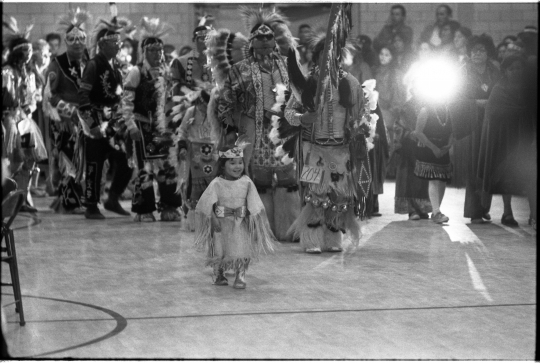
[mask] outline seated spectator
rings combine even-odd
[[[444,26],[451,23],[454,30],[459,27],[459,23],[451,19],[452,17],[452,9],[447,4],[442,4],[437,7],[436,13],[436,23],[426,26],[424,30],[421,34],[419,39],[420,43],[425,42],[429,43],[433,47],[439,47],[443,44],[443,40],[441,38],[441,32]]]
[[[373,47],[377,53],[382,47],[392,45],[394,36],[399,33],[406,47],[412,47],[413,31],[411,27],[405,25],[406,13],[405,7],[399,3],[391,7],[389,19],[386,24],[375,38],[373,42]]]
[[[62,38],[60,34],[56,33],[51,33],[47,34],[45,39],[47,43],[48,43],[50,48],[51,58],[53,58],[57,56],[59,52],[61,44]]]

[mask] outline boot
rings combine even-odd
[[[130,213],[123,209],[119,202],[119,196],[115,193],[111,191],[109,191],[109,196],[108,200],[104,203],[104,207],[105,209],[124,216],[130,216]]]
[[[216,285],[220,286],[224,286],[228,285],[228,281],[224,275],[224,271],[223,268],[216,268],[218,269],[214,269],[214,276],[216,276],[216,277],[213,284]]]
[[[92,204],[94,205],[89,205],[86,207],[85,216],[86,219],[91,219],[98,220],[105,219],[105,216],[102,214],[97,206],[97,204]]]
[[[245,268],[237,268],[235,271],[235,280],[233,286],[233,288],[240,289],[244,289],[246,288],[245,275]]]

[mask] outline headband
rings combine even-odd
[[[266,24],[263,23],[253,31],[250,35],[249,41],[253,39],[259,35],[270,35],[268,34],[274,35],[274,32],[271,27],[270,27]]]
[[[13,50],[14,52],[17,49],[21,48],[25,48],[32,49],[32,44],[30,43],[23,43],[21,44],[20,44],[14,47]]]
[[[224,152],[218,151],[219,158],[243,158],[243,148],[236,146]]]

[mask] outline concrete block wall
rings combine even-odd
[[[487,33],[493,37],[495,43],[498,44],[507,35],[514,35],[523,30],[524,26],[531,25],[538,26],[538,3],[447,3],[453,10],[453,18],[472,30],[473,34]],[[356,22],[353,30],[354,34],[362,33],[374,38],[388,19],[391,4],[385,3],[362,3],[353,5],[353,12]],[[402,3],[407,11],[407,24],[413,28],[415,41],[426,25],[435,22],[435,15],[436,9],[440,3]]]
[[[3,14],[15,17],[20,24],[26,24],[33,19],[35,24],[32,34],[32,40],[44,38],[46,34],[56,31],[56,22],[59,15],[64,14],[72,7],[80,7],[89,11],[93,15],[93,20],[88,29],[92,29],[95,22],[101,17],[110,19],[108,3],[26,3],[19,3],[3,2]],[[193,3],[124,3],[117,3],[119,16],[126,17],[138,25],[142,16],[158,17],[172,25],[175,29],[164,41],[173,44],[177,47],[191,43],[191,35],[196,23],[194,5]]]
[[[197,14],[204,10],[216,18],[216,27],[223,27],[246,33],[237,9],[238,4],[216,3],[131,3],[123,2],[118,4],[119,15],[127,17],[134,22],[138,23],[143,15],[159,17],[175,26],[175,31],[165,41],[174,44],[177,48],[191,43],[191,34],[197,22]],[[459,21],[465,26],[470,27],[474,34],[486,33],[492,36],[496,44],[509,34],[515,35],[527,25],[538,25],[538,3],[447,3],[452,7],[455,19]],[[49,2],[25,3],[3,2],[3,14],[15,16],[19,22],[26,25],[32,18],[36,21],[33,36],[34,40],[56,29],[55,23],[58,15],[67,12],[68,8],[77,6],[88,9],[96,19],[101,16],[108,17],[108,3],[53,3]],[[387,20],[391,3],[369,3],[353,3],[353,34],[364,33],[374,38]],[[435,21],[435,12],[439,3],[401,3],[407,8],[407,22],[413,29],[416,40],[425,26]],[[311,11],[293,11],[291,7],[289,17],[291,21],[291,30],[295,36],[300,23],[310,23],[315,29],[326,26],[328,11],[324,10],[316,14]],[[288,7],[282,7],[283,12],[287,15]],[[265,5],[279,7],[279,3]],[[261,4],[244,4],[256,6]]]

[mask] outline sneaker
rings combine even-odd
[[[486,220],[491,221],[491,215],[488,213],[486,213],[481,217]]]
[[[412,213],[410,214],[409,215],[409,220],[415,220],[413,221],[419,220],[421,219],[420,215],[416,213]]]
[[[490,222],[488,221],[484,221],[484,219],[482,218],[472,218],[471,221],[472,224],[484,224]]]
[[[431,218],[435,223],[440,224],[445,223],[449,221],[449,218],[440,212],[436,213],[438,214],[432,214]]]
[[[321,253],[321,249],[317,247],[315,248],[307,248],[305,251],[306,253],[311,254],[319,254]]]
[[[342,252],[343,250],[342,248],[338,247],[331,247],[326,250],[329,252]]]
[[[370,215],[373,217],[379,217],[383,215],[379,212],[374,212]]]
[[[428,213],[420,213],[420,219],[424,219],[428,220],[430,218]]]

